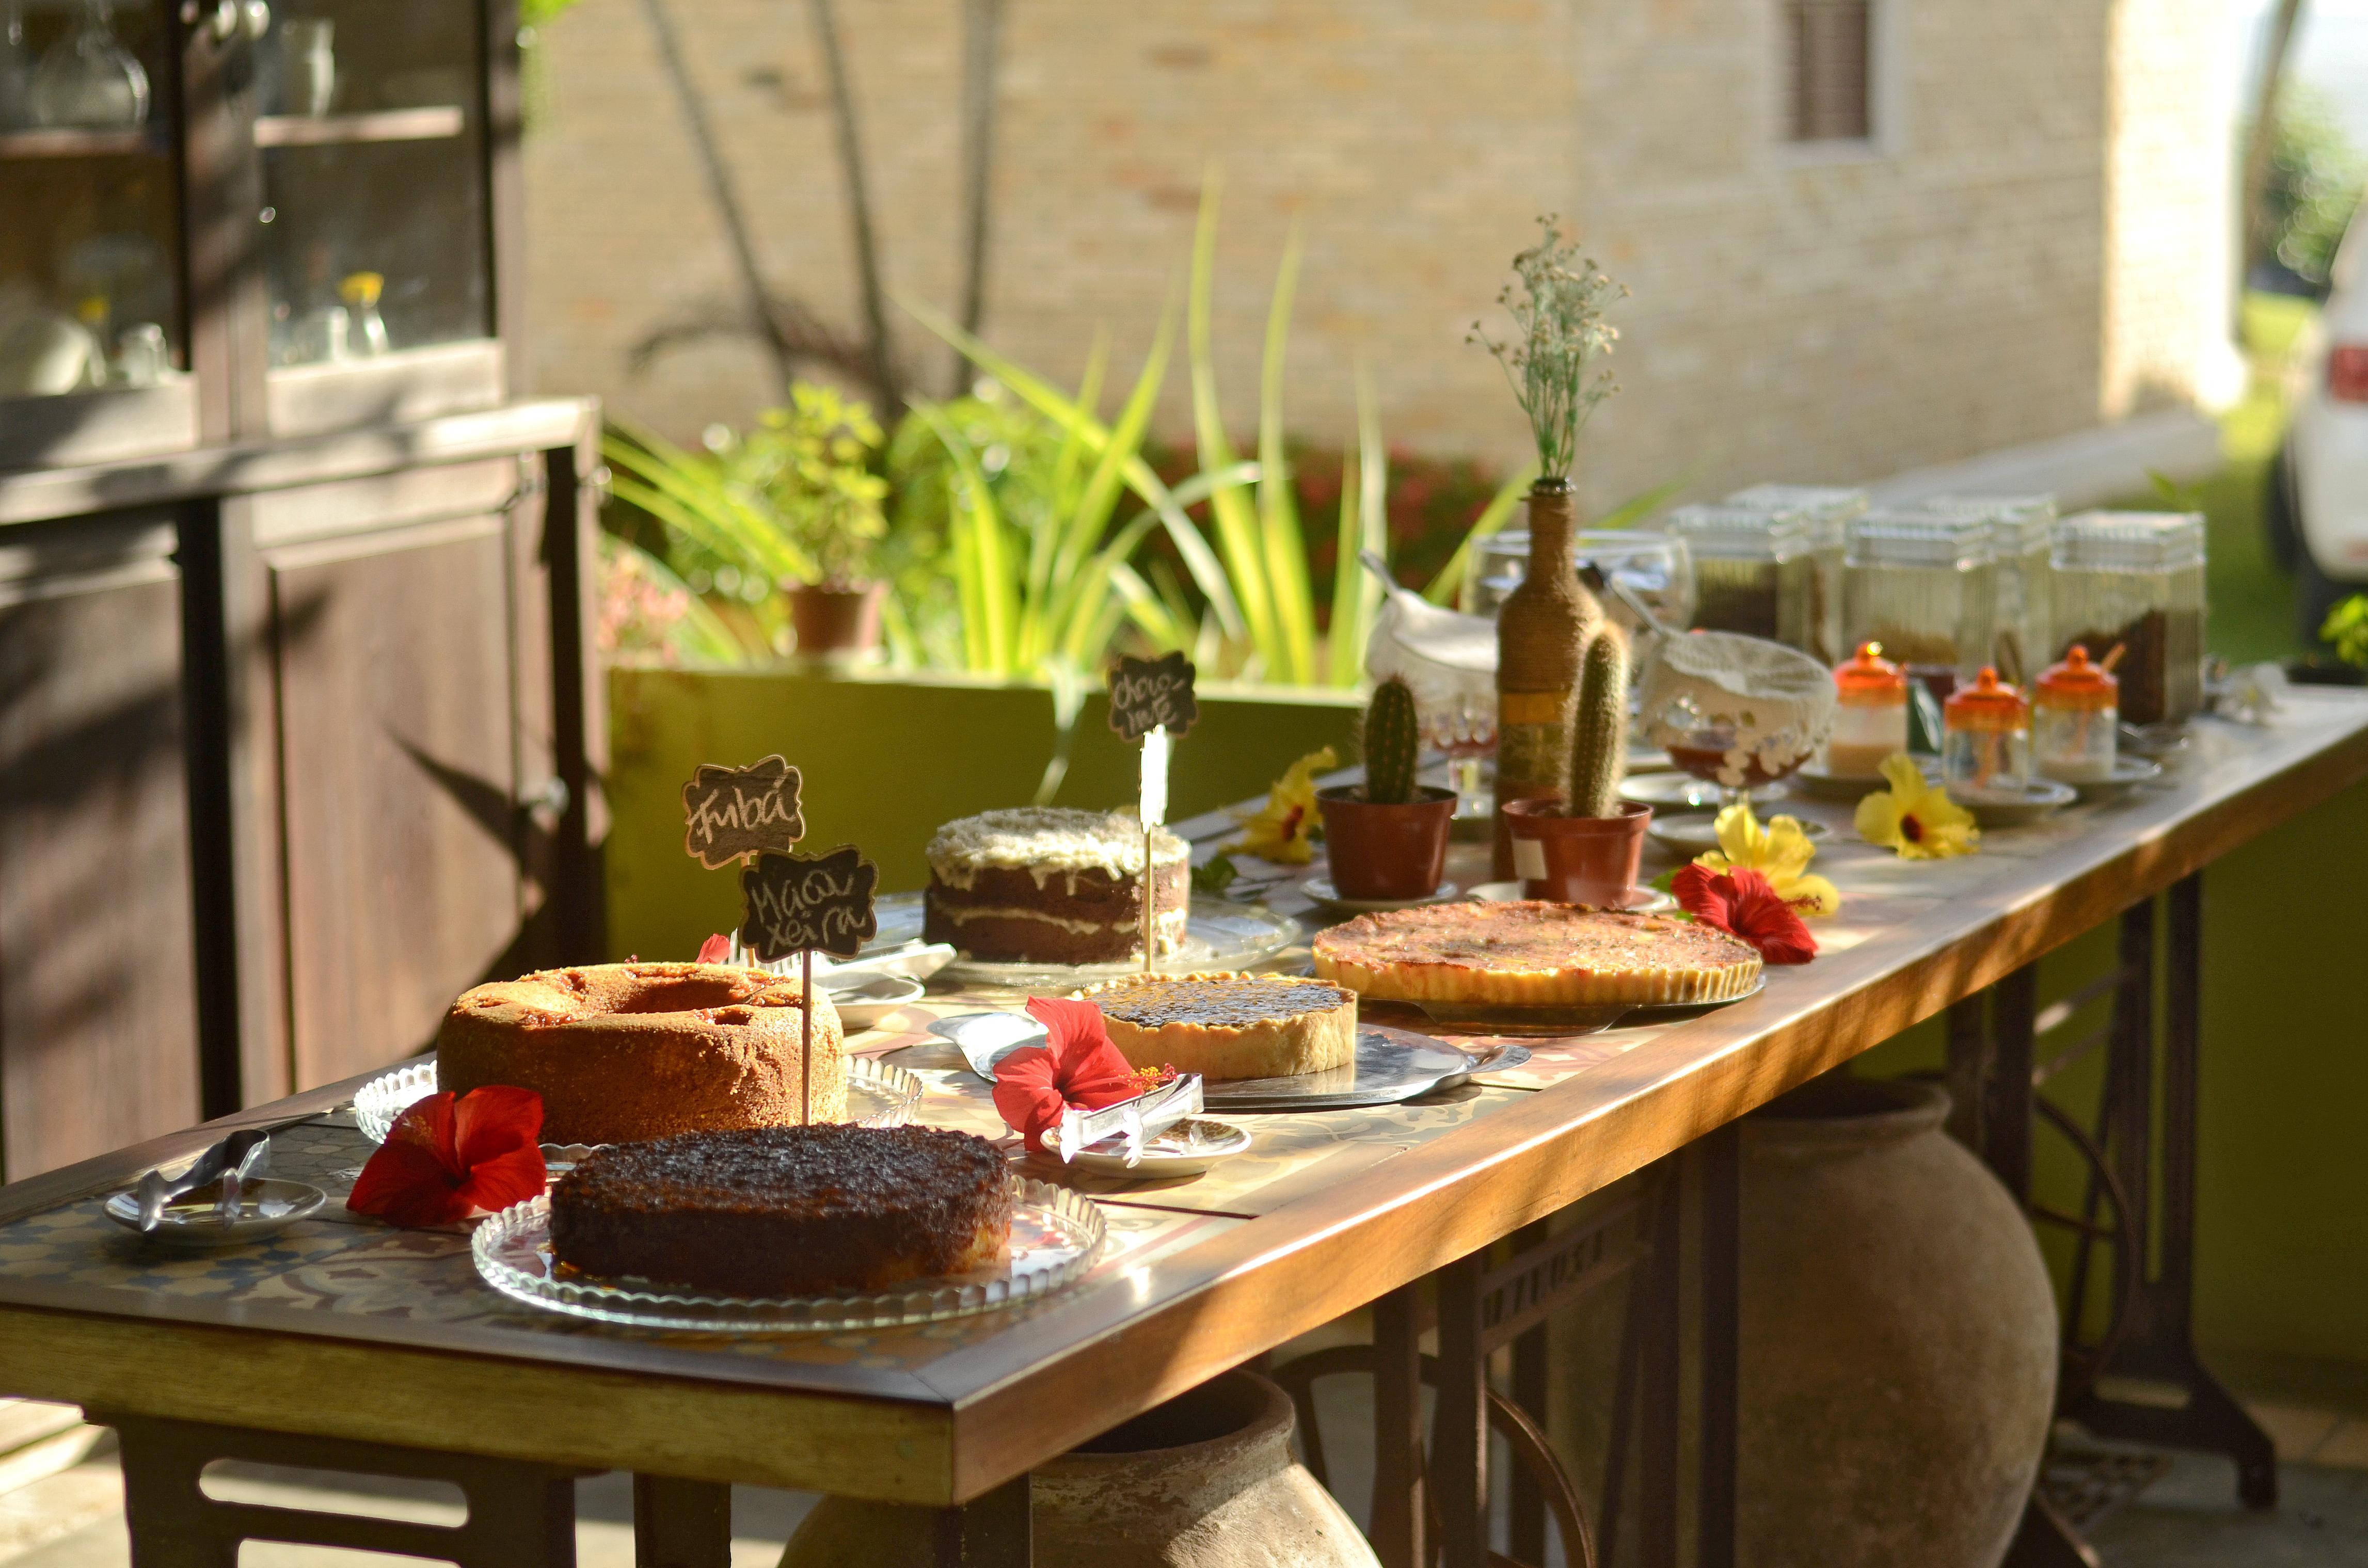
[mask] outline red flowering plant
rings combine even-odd
[[[346,1203],[350,1211],[382,1218],[406,1229],[450,1224],[509,1207],[545,1191],[548,1172],[539,1142],[543,1118],[542,1096],[531,1090],[506,1085],[487,1085],[460,1096],[441,1091],[416,1102],[402,1111],[382,1144],[367,1161]]]
[[[1691,863],[1677,870],[1669,886],[1682,907],[1699,922],[1733,935],[1753,946],[1769,964],[1797,964],[1809,962],[1816,955],[1817,944],[1793,904],[1779,894],[1760,871],[1738,868],[1719,874],[1698,863]]]
[[[712,934],[702,942],[695,960],[701,964],[722,964],[728,961],[731,949],[731,938],[723,934]]]
[[[1174,1068],[1136,1070],[1109,1040],[1101,1010],[1089,1001],[1030,998],[1026,1010],[1048,1028],[1047,1044],[1016,1050],[995,1062],[994,1103],[1006,1123],[1022,1135],[1029,1149],[1043,1153],[1047,1134],[1056,1132],[1068,1107],[1095,1110],[1137,1096],[1176,1078]]]

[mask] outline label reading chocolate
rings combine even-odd
[[[1172,652],[1153,661],[1122,656],[1114,666],[1110,676],[1110,724],[1127,742],[1138,740],[1154,729],[1164,726],[1171,735],[1180,737],[1198,718],[1193,688],[1196,670],[1180,652]]]
[[[878,934],[873,899],[878,869],[853,845],[845,845],[819,857],[766,851],[741,876],[744,902],[743,943],[761,961],[770,962],[802,951],[817,950],[848,960],[858,955],[862,943]]]
[[[805,833],[801,806],[801,773],[777,753],[742,769],[702,764],[682,791],[687,824],[685,850],[709,870],[720,869],[739,858],[768,850],[787,852]]]

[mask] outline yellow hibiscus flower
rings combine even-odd
[[[1970,812],[1948,798],[1943,790],[1928,782],[1915,760],[1902,752],[1886,758],[1881,768],[1891,788],[1862,797],[1854,818],[1858,833],[1867,842],[1896,850],[1903,858],[1942,858],[1975,852],[1980,833]]]
[[[1314,778],[1316,772],[1338,766],[1333,749],[1327,746],[1298,759],[1272,787],[1267,805],[1243,817],[1243,833],[1226,847],[1243,851],[1279,864],[1307,864],[1312,858],[1312,836],[1320,824]]]
[[[1783,814],[1773,817],[1763,828],[1747,801],[1722,809],[1713,824],[1722,850],[1699,855],[1695,862],[1718,875],[1738,869],[1755,869],[1766,877],[1775,893],[1806,915],[1829,915],[1839,910],[1839,892],[1828,880],[1806,873],[1816,850],[1797,819]]]

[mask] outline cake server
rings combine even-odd
[[[225,1208],[234,1211],[242,1183],[268,1167],[270,1129],[245,1129],[233,1133],[207,1150],[177,1177],[167,1178],[154,1169],[143,1175],[138,1186],[138,1230],[143,1234],[154,1234],[170,1200],[217,1182],[222,1186]]]

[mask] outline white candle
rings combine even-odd
[[[1170,748],[1170,738],[1165,725],[1153,727],[1143,741],[1139,815],[1145,829],[1164,824],[1167,802],[1167,771]]]

